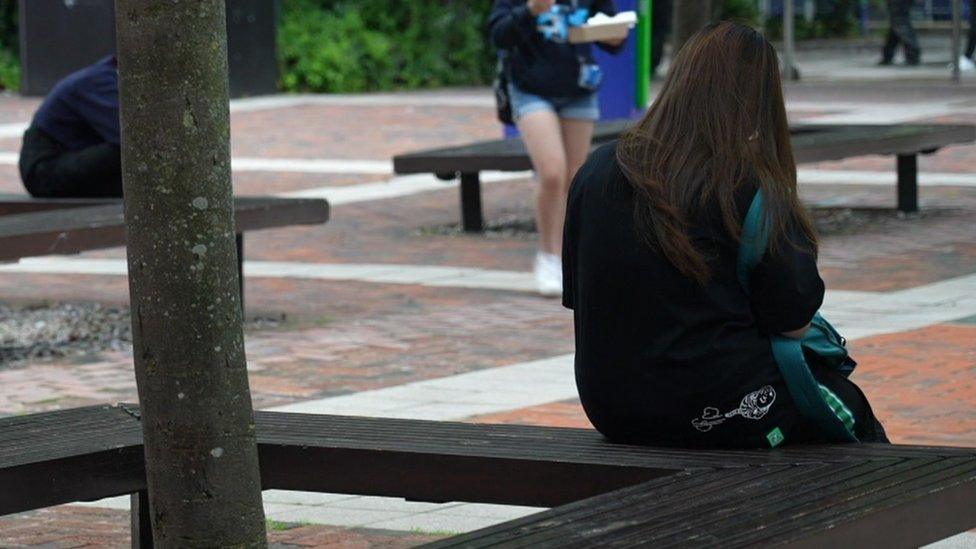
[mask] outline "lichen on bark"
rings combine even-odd
[[[244,353],[231,188],[225,11],[224,0],[116,0],[124,185],[136,376],[142,410],[150,503],[155,542],[161,547],[266,546],[254,423]]]

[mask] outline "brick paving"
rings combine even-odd
[[[948,323],[913,331],[859,339],[851,342],[851,354],[860,363],[852,378],[862,387],[894,443],[976,447],[976,324]],[[470,420],[483,423],[505,423],[585,428],[591,428],[577,398],[513,411],[475,417]]]
[[[267,407],[354,393],[572,353],[571,315],[552,300],[508,292],[425,287],[413,285],[256,277],[247,282],[248,315],[286,318],[276,329],[249,330],[246,337],[255,406]],[[855,213],[872,212],[871,222],[824,235],[820,265],[831,289],[891,292],[976,273],[976,187],[923,187],[921,191],[923,214],[905,217],[882,211],[894,205],[894,186],[816,184],[802,187],[803,200],[815,207],[855,208]],[[315,263],[370,263],[456,266],[528,271],[535,244],[527,236],[448,236],[431,229],[456,223],[459,211],[456,187],[402,197],[337,206],[328,225],[255,232],[246,238],[247,259]],[[976,323],[970,318],[905,332],[853,340],[852,348],[861,365],[856,375],[896,442],[976,446]],[[433,104],[365,106],[314,104],[233,113],[232,119],[234,156],[294,159],[386,159],[398,152],[498,136],[489,101],[483,106],[440,106]],[[113,351],[87,356],[0,367],[0,416],[88,404],[136,399],[129,351]],[[64,506],[0,519],[0,546],[126,546],[128,517],[122,510]],[[80,299],[125,304],[128,290],[123,276],[39,275],[1,273],[0,298],[14,303]],[[330,526],[274,523],[269,540],[278,547],[407,547],[444,535]],[[325,187],[350,188],[387,179],[383,175],[261,172],[237,172],[234,186],[240,194],[282,193]],[[877,92],[868,86],[831,86],[789,85],[793,119],[813,119],[845,113],[844,103],[871,104]],[[922,99],[961,105],[959,113],[931,118],[943,122],[976,122],[966,90],[949,86],[900,84],[887,91],[883,101],[910,109]],[[576,399],[468,418],[473,421],[589,427]],[[492,219],[532,217],[530,179],[485,185],[485,212]],[[976,162],[976,146],[949,147],[920,161],[924,171],[970,175]],[[802,167],[824,170],[894,171],[894,159],[877,156]],[[27,121],[37,101],[0,95],[0,125]],[[0,192],[22,192],[14,166],[0,166]],[[0,151],[15,151],[19,139],[0,139]],[[122,249],[82,255],[86,257],[124,257]]]
[[[84,547],[122,549],[130,547],[128,511],[75,506],[61,506],[8,517],[0,517],[0,544],[6,549],[24,548],[71,549]],[[411,547],[443,538],[447,534],[402,532],[361,528],[345,528],[273,521],[268,521],[268,547],[275,549],[326,547],[342,549],[364,549],[368,548],[397,549]]]
[[[492,109],[442,106],[373,106],[356,108],[354,116],[350,116],[350,107],[313,105],[253,112],[235,113],[232,117],[232,149],[234,155],[291,158],[360,158],[389,159],[392,155],[422,147],[445,146],[480,139],[498,138],[499,134]]]

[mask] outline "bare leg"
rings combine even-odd
[[[561,235],[556,233],[557,227],[561,228],[565,205],[564,190],[567,184],[566,180],[567,166],[559,120],[553,111],[534,111],[520,118],[517,125],[530,157],[539,182],[536,209],[536,219],[539,235],[539,248],[541,252],[560,255]]]
[[[589,153],[594,126],[594,122],[590,120],[568,119],[560,119],[560,127],[566,159],[566,173],[565,184],[560,195],[559,212],[553,231],[556,239],[556,253],[561,255],[563,225],[565,217],[566,203],[570,186],[576,173],[585,161]]]

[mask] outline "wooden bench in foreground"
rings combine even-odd
[[[70,254],[125,245],[125,226],[122,199],[39,199],[24,195],[0,195],[0,262],[16,261],[25,257]],[[235,202],[235,218],[240,278],[243,290],[243,235],[248,231],[294,225],[325,223],[329,217],[329,204],[321,199],[260,197],[236,197]]]
[[[593,430],[258,412],[256,416],[263,488],[387,496],[438,502],[459,501],[554,507],[548,511],[434,543],[440,547],[526,546],[531,547],[669,545],[755,545],[916,547],[976,527],[976,449],[875,445],[814,446],[752,451],[683,450],[610,444]],[[71,502],[132,494],[133,547],[150,547],[139,409],[121,405],[90,407],[0,419],[0,515]]]
[[[976,125],[924,125],[908,124],[886,125],[850,125],[802,124],[791,127],[792,141],[797,163],[808,163],[871,155],[896,155],[898,209],[905,212],[918,211],[918,181],[917,155],[933,153],[946,145],[976,142]],[[398,155],[393,158],[395,174],[432,173],[443,179],[453,179],[460,174],[461,211],[462,225],[466,232],[480,232],[483,228],[480,182],[480,172],[489,170],[510,171],[532,170],[532,165],[521,139],[499,139],[460,146],[434,149]],[[594,132],[594,148],[616,138],[634,121],[614,120],[598,122]]]

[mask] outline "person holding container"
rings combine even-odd
[[[591,43],[569,43],[568,28],[583,23],[598,12],[612,17],[617,12],[613,0],[495,0],[489,19],[491,42],[502,52],[508,79],[508,94],[514,120],[526,146],[539,182],[536,200],[536,222],[539,234],[539,246],[534,265],[535,276],[540,294],[557,297],[562,294],[561,239],[569,184],[589,153],[594,123],[600,116],[596,93],[602,82],[602,71],[594,59]],[[623,39],[596,43],[600,47],[615,54],[622,48]]]

